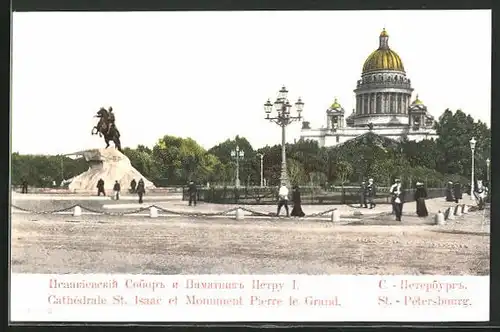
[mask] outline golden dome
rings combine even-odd
[[[338,102],[337,98],[336,97],[333,103],[330,107],[330,109],[340,109],[341,107],[341,106]]]
[[[423,105],[423,103],[419,98],[418,94],[417,93],[416,98],[413,102],[412,104],[417,105]]]
[[[379,40],[379,48],[370,54],[366,60],[363,66],[363,74],[366,73],[381,70],[389,70],[400,71],[404,72],[404,67],[401,59],[398,54],[389,48],[388,43],[388,38],[389,36],[387,32],[384,28],[380,35]]]

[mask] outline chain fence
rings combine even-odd
[[[69,207],[46,211],[37,211],[24,208],[14,205],[12,205],[13,208],[24,212],[41,215],[54,214],[71,211],[75,209],[75,207],[79,207],[83,210],[100,215],[117,216],[131,215],[147,211],[154,207],[160,212],[167,214],[190,217],[212,217],[228,215],[233,212],[235,212],[239,209],[246,212],[251,216],[268,217],[277,217],[276,213],[270,212],[261,212],[241,206],[232,208],[219,212],[204,212],[182,211],[176,211],[163,208],[156,205],[152,205],[125,212],[117,212],[101,211],[77,204],[76,204]],[[333,212],[335,208],[307,215],[304,218],[309,218],[326,216]]]

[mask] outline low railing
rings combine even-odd
[[[46,188],[34,187],[28,186],[28,193],[33,194],[57,194],[68,195],[91,194],[96,194],[97,188],[94,190],[71,190],[67,188],[55,187]],[[166,194],[171,194],[175,193],[180,194],[184,191],[182,186],[172,187],[159,187],[152,189],[147,189],[147,194],[155,194],[159,195]],[[22,193],[22,186],[12,185],[11,188],[13,192]],[[122,188],[122,193],[129,192],[130,188]]]
[[[276,204],[278,193],[278,188],[272,187],[242,187],[238,188],[232,187],[213,187],[211,188],[198,188],[197,195],[197,200],[209,203],[228,204],[247,204],[251,205],[256,204],[261,205]],[[360,204],[361,198],[359,188],[348,187],[339,187],[326,190],[316,187],[304,187],[300,189],[301,193],[301,201],[303,205],[307,205],[326,204],[330,205],[341,204]],[[388,188],[378,187],[376,195],[374,199],[374,203],[379,204],[389,204],[391,199]],[[433,198],[444,197],[446,189],[438,188],[427,188],[428,198]],[[405,202],[409,202],[414,201],[414,197],[415,189],[406,189],[404,192],[404,198]],[[188,200],[189,196],[188,189],[184,187],[182,200]]]

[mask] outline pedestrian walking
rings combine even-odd
[[[145,185],[143,180],[142,178],[138,181],[136,191],[138,195],[139,199],[139,203],[142,204],[143,202],[143,196],[145,193]]]
[[[298,185],[293,186],[292,197],[293,208],[291,212],[291,216],[296,217],[303,217],[306,215],[305,214],[302,209],[301,204],[301,195],[300,190]]]
[[[428,210],[427,210],[425,201],[427,197],[427,192],[425,188],[423,183],[417,181],[416,186],[415,196],[416,206],[416,212],[419,218],[420,217],[427,217],[428,215]]]
[[[360,208],[367,207],[365,196],[366,187],[366,183],[367,182],[363,181],[362,182],[359,189],[360,204]]]
[[[194,181],[190,181],[189,184],[188,188],[189,202],[189,206],[193,206],[192,205],[196,206],[197,204],[197,193],[198,189]]]
[[[391,202],[393,206],[397,221],[401,221],[403,207],[404,201],[404,194],[402,188],[400,179],[396,179],[395,182],[395,186],[394,184],[391,188],[391,196],[392,194]]]
[[[369,209],[373,209],[376,205],[374,202],[375,197],[376,193],[376,187],[372,178],[371,177],[368,181],[368,184],[366,185],[365,196],[366,204],[365,202],[365,207],[369,206]]]
[[[97,193],[97,197],[98,195],[99,197],[102,192],[103,196],[106,196],[104,188],[105,184],[104,180],[101,178],[100,178],[97,183],[97,188],[98,192]]]
[[[279,187],[278,197],[277,216],[279,216],[282,207],[284,207],[286,211],[286,216],[289,217],[288,198],[289,191],[285,184],[286,183],[282,183],[280,189]]]
[[[137,184],[135,179],[132,179],[131,183],[130,184],[130,191],[131,193],[135,193]]]
[[[121,187],[120,183],[116,180],[114,185],[113,188],[114,194],[114,198],[115,200],[119,200],[120,195]]]

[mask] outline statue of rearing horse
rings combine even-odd
[[[99,134],[99,136],[104,138],[106,145],[106,149],[110,146],[109,142],[113,141],[116,148],[121,152],[120,134],[114,123],[114,115],[111,106],[108,111],[104,108],[102,106],[95,116],[99,118],[97,125],[93,127],[91,134],[94,135]]]

